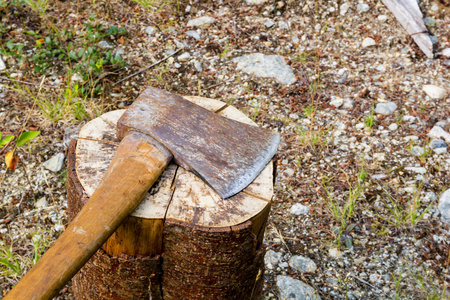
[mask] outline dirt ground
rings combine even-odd
[[[147,6],[131,1],[49,1],[46,8],[29,6],[35,1],[0,0],[0,131],[3,138],[8,135],[18,136],[23,131],[41,131],[37,137],[14,150],[19,159],[16,171],[9,170],[2,162],[1,174],[0,233],[1,242],[0,265],[0,298],[8,292],[63,230],[66,224],[65,167],[51,171],[42,164],[59,153],[65,153],[70,140],[86,122],[108,111],[126,107],[149,85],[183,95],[193,95],[218,99],[238,108],[259,125],[280,132],[282,139],[276,158],[277,173],[273,203],[265,238],[267,249],[264,294],[267,299],[282,299],[281,277],[287,276],[307,284],[323,299],[449,299],[450,228],[438,206],[444,192],[450,189],[450,140],[432,134],[437,126],[448,134],[450,130],[450,4],[447,0],[420,1],[419,5],[434,43],[434,59],[428,59],[381,1],[330,0],[306,1],[147,1]],[[282,83],[289,74],[276,78],[239,69],[234,59],[256,53],[281,56],[293,74],[294,83]],[[189,21],[206,15],[214,20],[201,25],[188,26]],[[16,147],[13,141],[0,149],[1,158]],[[73,299],[69,284],[60,294],[59,299]],[[303,256],[311,268],[303,269],[295,263],[299,256]],[[443,94],[436,98],[426,90],[429,85]],[[381,111],[383,105],[393,108],[388,112]]]

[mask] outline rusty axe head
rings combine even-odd
[[[205,182],[224,198],[237,194],[254,180],[275,154],[280,140],[279,134],[266,129],[241,123],[218,115],[188,101],[177,95],[154,88],[147,88],[133,103],[118,121],[117,128],[117,135],[121,140],[129,130],[136,130],[152,137],[172,152],[176,163],[195,174]]]

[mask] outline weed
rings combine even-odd
[[[17,255],[15,255],[12,249],[12,246],[7,247],[1,241],[0,248],[0,269],[1,275],[7,277],[14,276],[16,277],[21,276],[22,272],[22,267],[18,259],[17,260]]]
[[[432,278],[428,278],[428,280],[427,281],[423,275],[418,273],[414,273],[411,269],[408,268],[409,271],[411,275],[416,283],[423,300],[424,299],[429,300],[433,300],[450,299],[450,297],[446,296],[446,288],[444,287],[441,292],[441,290],[438,285],[433,282]]]
[[[302,64],[306,63],[307,59],[313,54],[306,52],[299,52],[296,58],[296,60],[300,62]]]
[[[372,107],[370,115],[365,118],[364,120],[364,124],[367,129],[371,130],[374,124],[375,124],[374,119],[375,121],[374,106],[373,104]]]
[[[326,145],[327,144],[326,137],[331,129],[328,127],[321,127],[321,126],[316,129],[305,129],[300,126],[297,126],[296,131],[299,137],[299,141],[302,146],[314,148]]]
[[[30,6],[31,9],[37,13],[42,17],[45,13],[47,9],[49,0],[23,0],[23,2],[29,6]]]
[[[401,285],[403,273],[403,268],[402,268],[397,277],[392,271],[391,274],[392,278],[394,282],[394,290],[395,300],[398,300],[403,298],[404,294],[405,293],[400,290],[402,289]]]
[[[228,50],[229,52],[230,47],[229,43],[227,43],[224,48],[224,49],[221,54],[221,56],[220,54],[221,59],[225,59],[227,56]]]

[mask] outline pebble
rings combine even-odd
[[[156,30],[153,26],[149,26],[145,28],[145,32],[150,36],[154,35],[156,31]]]
[[[342,253],[339,249],[335,248],[331,248],[330,250],[329,248],[329,256],[333,258],[338,259],[342,258],[343,254]]]
[[[186,52],[184,53],[182,53],[179,57],[178,55],[178,60],[182,62],[184,62],[188,60],[191,56],[190,53]]]
[[[411,153],[415,156],[419,156],[424,154],[425,152],[424,148],[419,146],[414,146],[413,148],[412,146]]]
[[[450,57],[450,48],[447,48],[442,51],[442,55],[446,57]],[[1,71],[1,66],[0,69]],[[0,60],[1,62],[1,58]]]
[[[78,139],[78,134],[81,128],[81,126],[79,125],[77,126],[67,126],[64,130],[63,143],[64,147],[68,147],[72,139]]]
[[[357,10],[360,11],[365,12],[369,11],[370,8],[369,5],[365,4],[358,4],[357,6]]]
[[[282,258],[282,255],[279,253],[272,250],[268,250],[265,255],[264,260],[265,264],[268,268],[272,269],[277,266]]]
[[[261,77],[273,77],[277,79],[280,83],[288,85],[294,83],[296,79],[295,75],[290,66],[287,65],[284,58],[278,55],[267,55],[260,53],[255,53],[253,54],[247,55],[239,57],[233,59],[232,62],[237,63],[237,69],[245,72],[249,74]]]
[[[340,14],[343,16],[348,12],[349,8],[350,7],[348,3],[343,3],[340,7]]]
[[[393,123],[388,126],[389,130],[394,131],[398,129],[398,125],[395,123]]]
[[[379,275],[377,274],[371,274],[369,277],[369,281],[373,283],[377,282],[379,278]]]
[[[382,22],[386,22],[388,18],[386,15],[380,15],[377,17],[378,21]]]
[[[385,174],[374,174],[376,175],[372,175],[371,178],[373,180],[382,180],[387,178],[389,177]]]
[[[423,20],[424,24],[428,26],[434,24],[436,22],[434,18],[430,17],[427,17],[423,18]]]
[[[411,171],[415,173],[424,174],[426,173],[426,168],[420,167],[405,167],[405,170]]]
[[[216,21],[216,19],[212,17],[208,16],[205,16],[190,20],[189,20],[187,24],[188,27],[193,27],[206,28]]]
[[[279,21],[278,23],[278,27],[282,29],[289,29],[290,27],[288,22],[283,21]]]
[[[445,89],[442,88],[435,85],[424,85],[423,88],[423,90],[430,98],[435,99],[442,99],[446,97],[446,93]]]
[[[439,202],[438,208],[441,214],[441,220],[445,222],[450,224],[450,189],[449,189],[442,193],[440,197]]]
[[[202,72],[203,70],[203,68],[201,62],[200,62],[196,60],[193,61],[194,67],[198,72]]]
[[[343,105],[344,101],[345,100],[339,97],[333,96],[331,98],[330,105],[332,105],[336,107],[337,108],[341,107]]]
[[[307,257],[302,256],[298,255],[294,255],[289,261],[289,265],[294,271],[304,273],[313,273],[317,270],[317,266],[314,261]]]
[[[414,123],[416,121],[416,117],[410,115],[406,115],[403,117],[403,121],[411,123]]]
[[[2,71],[6,69],[6,66],[1,57],[0,58],[0,71]]]
[[[299,280],[291,278],[292,277],[281,275],[276,276],[276,282],[280,295],[280,299],[287,300],[316,300],[321,299],[313,288],[307,284]]]
[[[197,31],[193,30],[188,30],[190,31],[186,31],[186,35],[191,37],[197,40],[201,39],[201,36]]]
[[[433,192],[427,192],[422,200],[424,203],[433,202],[431,201],[436,201],[437,199],[437,197],[435,193]]]
[[[384,103],[377,103],[375,110],[376,113],[384,115],[388,115],[393,113],[397,108],[397,105],[393,102],[388,102]]]
[[[82,77],[77,73],[76,73],[72,75],[71,80],[71,81],[76,82],[82,82],[84,81]]]
[[[44,168],[45,168],[53,172],[59,172],[62,168],[64,160],[65,157],[63,153],[58,153],[48,160],[43,163]]]
[[[383,65],[377,65],[376,68],[377,71],[382,72],[386,72],[386,67]]]
[[[114,47],[107,42],[108,41],[103,40],[99,42],[98,45],[100,48],[105,49],[109,49]]]
[[[438,155],[440,155],[446,153],[447,153],[447,148],[445,147],[446,148],[441,148],[433,149],[433,152]]]
[[[41,198],[35,202],[35,207],[38,208],[43,208],[47,207],[48,203],[47,202],[46,197],[43,197]]]
[[[270,28],[274,26],[275,24],[276,23],[272,20],[268,20],[264,22],[264,25],[268,28]]]
[[[249,5],[259,5],[264,3],[268,0],[246,0],[246,3]]]
[[[374,41],[373,39],[368,37],[369,38],[365,38],[362,42],[362,47],[364,48],[376,45],[375,39]]]
[[[440,139],[434,139],[430,142],[429,147],[433,149],[443,148],[447,147],[447,145],[444,140]]]
[[[450,143],[450,134],[448,133],[443,129],[439,126],[434,126],[429,132],[427,135],[432,138],[438,138],[436,139],[442,138],[448,143]]]
[[[306,214],[309,212],[309,207],[301,204],[299,203],[295,203],[295,204],[291,206],[290,210],[291,214],[299,215]]]
[[[353,109],[354,107],[354,101],[350,99],[344,99],[343,105],[342,108],[349,109]]]

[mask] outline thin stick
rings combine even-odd
[[[29,85],[34,85],[36,86],[49,88],[56,89],[61,88],[59,87],[52,86],[41,84],[35,83],[24,81],[19,80],[11,79],[7,77],[0,76],[0,79],[6,80],[8,81],[21,83]]]
[[[363,280],[358,277],[357,277],[353,275],[349,275],[352,277],[365,284],[373,288],[374,289],[375,289],[377,288],[366,281]]]
[[[180,48],[180,49],[158,61],[151,65],[139,71],[124,78],[113,84],[112,86],[114,86],[130,78],[142,73],[151,68],[157,65],[166,60],[172,56],[176,54],[184,48]]]

